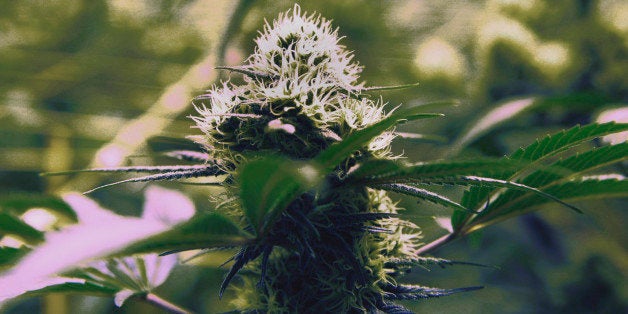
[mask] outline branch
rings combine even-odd
[[[449,233],[421,247],[416,251],[416,255],[423,255],[440,247],[458,238],[456,233]]]
[[[175,314],[191,314],[191,312],[165,300],[158,296],[152,293],[149,293],[142,297],[142,299],[149,303],[170,313]]]

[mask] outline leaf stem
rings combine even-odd
[[[416,252],[417,255],[422,255],[434,250],[452,241],[457,238],[457,233],[449,233],[419,248]]]
[[[153,305],[166,311],[173,314],[191,314],[191,312],[180,307],[170,302],[165,300],[158,296],[152,293],[147,293],[142,299]]]

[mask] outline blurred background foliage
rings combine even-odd
[[[99,175],[41,178],[39,172],[105,166],[159,163],[150,153],[182,145],[180,139],[197,132],[187,116],[193,114],[190,99],[219,79],[240,80],[239,75],[215,72],[214,65],[238,65],[250,52],[259,27],[294,5],[292,1],[126,0],[81,0],[20,1],[0,0],[0,193],[58,193],[71,190],[82,191],[120,178]],[[386,102],[410,106],[437,99],[459,98],[464,104],[446,111],[447,119],[403,126],[403,131],[442,135],[452,144],[489,111],[512,100],[529,99],[534,103],[517,115],[455,149],[443,143],[397,141],[395,149],[412,160],[426,160],[456,154],[463,156],[488,155],[501,156],[552,131],[594,121],[604,112],[615,109],[615,119],[628,119],[628,3],[620,0],[534,0],[440,1],[436,0],[354,1],[299,1],[304,11],[316,11],[335,22],[345,43],[364,67],[363,79],[370,85],[389,85],[420,82],[420,87],[383,94]],[[505,222],[438,250],[435,255],[499,266],[499,269],[451,268],[429,272],[417,269],[408,280],[444,287],[485,284],[484,290],[426,302],[407,303],[409,308],[422,312],[451,313],[615,313],[628,312],[626,199],[582,203],[586,216],[554,208]],[[230,255],[222,252],[186,265],[180,266],[159,290],[173,301],[198,312],[214,313],[230,309],[229,300],[218,301],[217,287],[225,271],[216,267]],[[146,312],[155,310],[138,302],[129,302],[118,310],[110,299],[92,297],[52,296],[16,302],[6,313]],[[97,191],[92,196],[105,206],[126,214],[140,213],[143,184],[134,184]],[[423,228],[427,242],[443,234],[432,217],[448,215],[432,204],[417,204],[401,199],[408,215]],[[198,211],[211,208],[211,188],[168,184],[194,197]],[[626,173],[625,163],[613,171]]]

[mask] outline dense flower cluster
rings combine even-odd
[[[201,116],[193,117],[198,127],[206,135],[197,139],[218,159],[227,159],[235,163],[246,151],[277,150],[294,158],[308,158],[355,130],[363,128],[379,121],[386,116],[383,103],[360,95],[364,85],[357,82],[362,68],[352,60],[354,56],[338,43],[337,30],[333,30],[329,21],[316,15],[304,16],[297,5],[292,11],[280,16],[278,20],[265,26],[264,30],[256,40],[256,49],[243,66],[231,69],[245,74],[245,84],[237,86],[229,83],[224,83],[197,98],[197,110]],[[380,156],[388,155],[390,151],[389,145],[393,137],[392,133],[385,133],[373,141],[369,147],[370,152]]]

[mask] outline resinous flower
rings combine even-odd
[[[329,21],[315,14],[305,15],[296,4],[292,11],[288,11],[271,24],[267,23],[257,39],[254,52],[242,66],[230,69],[245,74],[245,84],[237,86],[226,82],[197,98],[196,107],[199,115],[193,118],[204,136],[195,138],[216,158],[230,161],[234,165],[249,152],[264,150],[273,150],[297,159],[311,158],[332,143],[352,132],[381,121],[386,115],[383,110],[384,104],[363,95],[363,84],[358,82],[361,67],[353,59],[353,55],[339,44],[338,29],[333,29]],[[390,143],[394,136],[389,132],[373,140],[369,148],[370,154],[387,157],[390,151]]]

